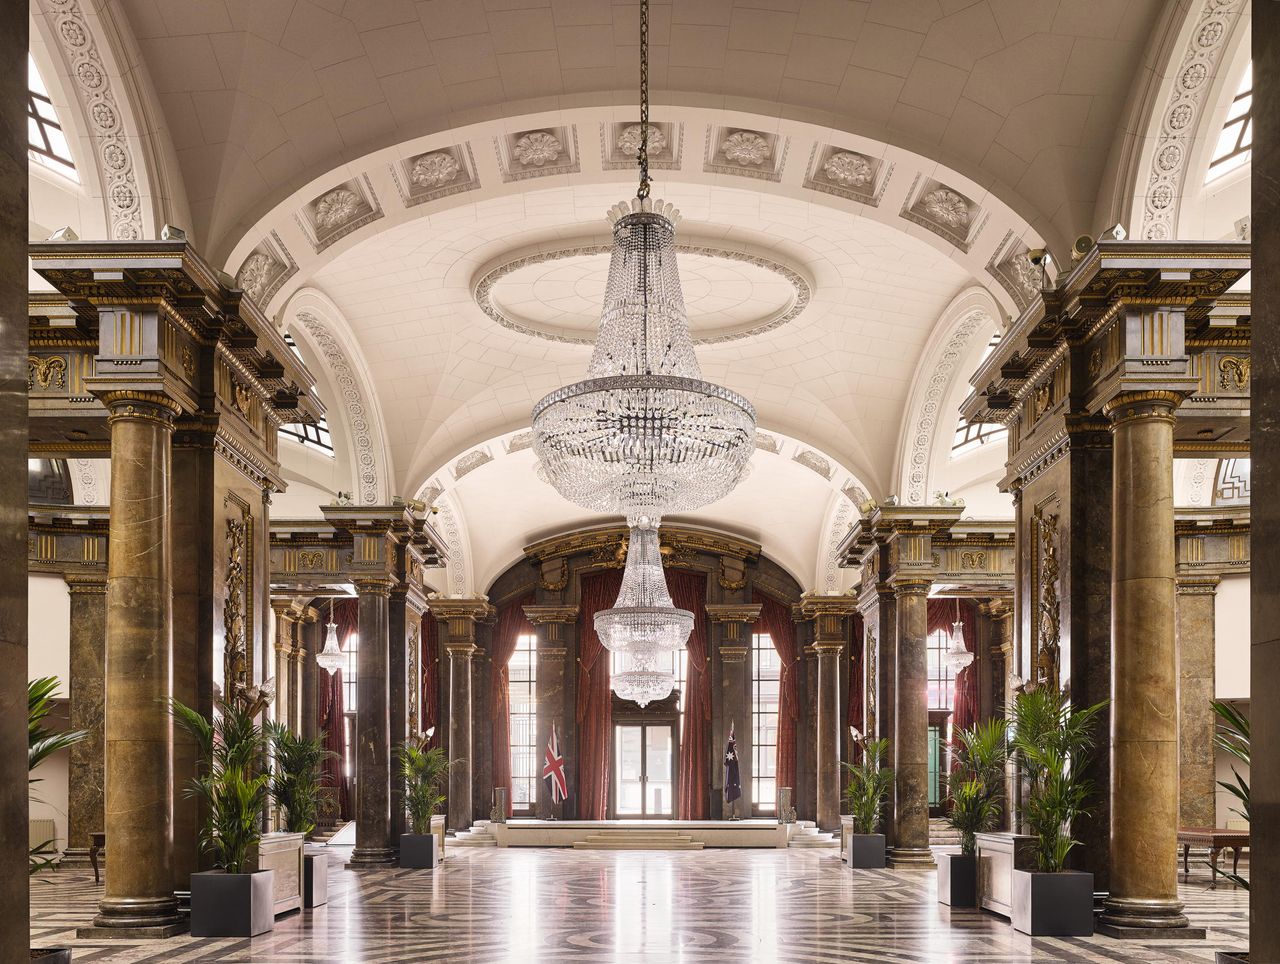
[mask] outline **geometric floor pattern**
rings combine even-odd
[[[41,874],[32,880],[32,946],[73,946],[75,962],[369,962],[457,962],[529,964],[536,962],[608,962],[614,964],[733,962],[924,964],[1011,964],[1015,962],[1212,961],[1216,949],[1243,949],[1247,941],[1247,894],[1225,885],[1209,892],[1207,879],[1180,885],[1191,923],[1209,928],[1208,941],[1142,943],[1104,939],[1032,939],[1014,931],[1003,918],[971,910],[951,910],[937,902],[933,873],[848,870],[834,852],[794,850],[710,850],[698,852],[625,852],[457,848],[437,871],[330,869],[329,905],[278,919],[273,933],[251,940],[214,940],[179,937],[161,941],[74,940],[75,928],[90,922],[101,890],[91,876],[68,870]]]

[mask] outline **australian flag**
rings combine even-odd
[[[741,790],[739,762],[734,731],[734,726],[731,722],[731,728],[724,756],[724,795],[726,803],[730,803],[740,798]]]

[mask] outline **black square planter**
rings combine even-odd
[[[1215,964],[1248,964],[1248,956],[1247,952],[1219,951],[1215,953]]]
[[[1093,932],[1093,874],[1072,871],[1046,873],[1014,869],[1012,873],[1012,904],[1011,923],[1018,931],[1034,936],[1091,936]]]
[[[939,853],[937,858],[938,901],[949,906],[971,908],[977,906],[977,860],[976,855],[949,853]]]
[[[72,950],[68,948],[30,948],[30,960],[42,964],[72,964]]]
[[[400,839],[399,867],[406,869],[434,869],[439,863],[439,838],[434,834],[401,834]]]
[[[191,875],[191,905],[190,934],[196,937],[251,937],[274,930],[274,871],[266,870],[247,874],[227,874],[221,871],[200,872]]]
[[[329,858],[328,853],[304,853],[304,871],[303,904],[304,908],[313,908],[327,903],[327,873]]]
[[[886,839],[884,834],[854,834],[849,835],[847,861],[851,869],[884,869],[886,865]]]

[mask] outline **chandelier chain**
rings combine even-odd
[[[637,196],[642,201],[650,196],[650,186],[648,159],[649,117],[649,50],[648,46],[649,28],[649,0],[641,0],[640,15],[640,140],[638,155],[640,178]]]

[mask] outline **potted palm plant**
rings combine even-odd
[[[1233,705],[1224,701],[1214,700],[1212,706],[1218,720],[1214,741],[1217,746],[1249,768],[1251,760],[1250,721]],[[1250,782],[1233,765],[1232,772],[1235,782],[1219,781],[1219,785],[1239,800],[1239,806],[1232,806],[1232,812],[1247,822],[1251,820],[1250,795]],[[1231,951],[1220,951],[1216,953],[1216,964],[1232,964],[1249,961],[1248,954]],[[1242,876],[1224,871],[1223,875],[1247,892],[1250,882]]]
[[[174,699],[169,706],[176,723],[195,738],[199,754],[198,772],[185,792],[200,799],[207,815],[200,836],[201,848],[211,855],[215,870],[191,874],[191,935],[199,937],[251,937],[274,929],[273,870],[250,872],[250,861],[262,839],[262,814],[268,802],[271,776],[262,765],[268,739],[256,719],[257,707],[241,699],[216,703],[212,719]]]
[[[444,804],[446,799],[443,789],[451,764],[441,747],[428,747],[426,737],[416,737],[405,741],[398,749],[400,772],[405,784],[405,805],[410,821],[411,833],[401,834],[399,864],[402,868],[431,869],[439,865],[439,837],[431,832],[431,818]]]
[[[994,827],[1000,815],[999,798],[1007,755],[1007,726],[1003,720],[992,720],[957,733],[957,766],[952,779],[951,810],[947,817],[950,824],[961,836],[960,854],[944,853],[938,855],[938,900],[952,906],[975,907],[977,900],[977,874],[976,835]]]
[[[844,793],[850,809],[853,829],[849,839],[847,859],[850,869],[883,869],[885,865],[885,835],[878,832],[882,809],[893,781],[893,771],[881,765],[888,748],[888,739],[869,740],[863,737],[857,741],[862,750],[862,759],[859,763],[843,765],[848,773],[848,781]]]
[[[1074,708],[1068,696],[1055,686],[1030,687],[1016,697],[1012,745],[1027,783],[1023,817],[1036,843],[1037,871],[1013,870],[1012,917],[1014,928],[1034,936],[1090,936],[1093,932],[1093,874],[1064,869],[1067,857],[1077,842],[1071,835],[1072,821],[1088,812],[1085,806],[1094,788],[1082,775],[1095,744],[1095,723],[1106,702],[1083,709]]]
[[[85,739],[89,734],[82,730],[59,733],[48,728],[45,722],[54,707],[55,694],[58,686],[57,677],[42,677],[28,682],[28,767],[29,773],[48,757]],[[40,870],[52,866],[53,840],[44,841],[29,849],[29,875],[33,875]],[[73,952],[67,947],[53,948],[30,948],[30,959],[44,964],[70,964]],[[41,778],[29,777],[29,788],[39,782]],[[33,793],[32,799],[38,801]]]
[[[270,785],[271,796],[282,811],[285,832],[310,835],[315,829],[325,786],[322,769],[324,761],[335,754],[325,750],[321,739],[300,736],[278,721],[267,722],[267,734],[274,762]],[[313,907],[327,903],[327,876],[328,854],[323,851],[304,852],[303,907]]]

